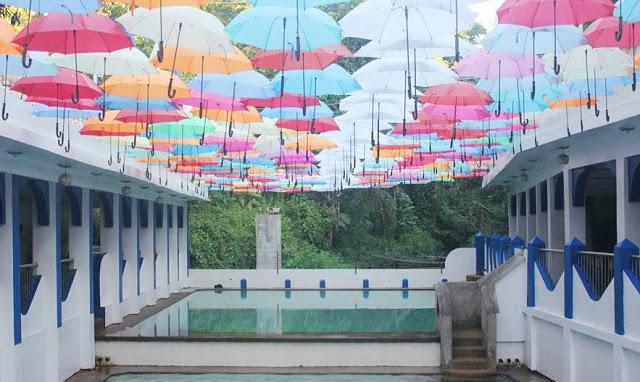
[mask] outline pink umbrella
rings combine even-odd
[[[306,164],[317,163],[318,161],[313,153],[300,153],[296,154],[295,152],[288,152],[276,158],[275,159],[277,165],[287,165],[302,164]]]
[[[556,25],[578,25],[598,18],[612,15],[615,5],[609,0],[506,0],[497,11],[499,23],[504,24],[513,24],[526,26],[531,28],[547,26],[554,26],[554,37],[556,36]],[[556,38],[554,38],[554,69],[556,74],[560,74],[560,68],[557,62]]]
[[[197,90],[191,89],[191,98],[185,98],[175,99],[174,102],[179,105],[186,105],[199,108],[200,112],[207,109],[211,109],[243,111],[247,110],[246,106],[238,100],[233,100],[231,98],[220,95],[208,93],[202,93]],[[200,118],[202,118],[201,114]]]
[[[31,64],[31,59],[27,60],[28,49],[52,53],[76,54],[76,72],[77,70],[77,53],[111,52],[133,46],[132,40],[120,24],[106,16],[93,13],[89,14],[75,14],[68,12],[50,13],[31,22],[13,39],[13,43],[23,46],[22,57],[23,65],[28,68]],[[71,98],[76,104],[80,98],[80,91],[77,85]]]
[[[456,65],[455,70],[460,76],[475,77],[483,79],[498,79],[498,94],[497,107],[495,111],[496,116],[501,115],[501,78],[521,78],[526,76],[544,72],[544,64],[540,58],[533,54],[531,61],[521,56],[508,54],[489,53],[482,49],[464,58]]]
[[[304,96],[299,94],[285,93],[282,97],[278,96],[265,99],[253,98],[242,99],[243,103],[248,106],[275,108],[283,108],[287,107],[298,108],[302,108],[305,106],[316,106],[320,105],[320,100],[316,97]]]
[[[70,94],[77,85],[78,96],[77,103],[82,99],[94,99],[98,97],[102,94],[102,90],[90,79],[85,75],[69,69],[64,68],[60,68],[58,74],[53,76],[41,76],[25,77],[18,80],[10,89],[23,94],[29,97],[36,97],[62,99],[60,94]]]
[[[73,109],[82,110],[98,110],[100,109],[95,100],[96,99],[81,99],[76,105],[70,100],[61,100],[57,98],[37,97],[30,96],[26,98],[27,102],[37,103],[53,107]]]
[[[237,138],[232,138],[221,136],[215,135],[205,136],[203,143],[205,145],[220,145],[227,144],[236,145],[245,144],[245,142],[248,142],[249,146],[248,150],[252,149],[252,148],[255,143],[255,139]]]

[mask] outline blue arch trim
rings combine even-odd
[[[140,199],[139,201],[138,199],[138,218],[140,223],[139,224],[141,228],[148,228],[149,223],[148,220],[149,215],[148,214],[148,206],[149,204],[147,200]]]
[[[548,211],[548,184],[546,180],[542,182],[541,181],[539,189],[540,195],[540,213],[544,213]]]
[[[26,186],[32,191],[36,205],[37,224],[41,226],[48,226],[50,222],[49,210],[50,206],[49,195],[49,183],[45,181],[26,178],[18,175],[13,175],[13,188],[16,193],[17,200],[19,205],[19,194],[22,187]]]
[[[559,174],[553,178],[553,182],[554,182],[553,186],[554,188],[553,192],[554,200],[554,204],[553,208],[556,210],[564,210],[564,178],[563,174]]]
[[[183,228],[184,226],[184,207],[180,206],[178,206],[177,209],[177,220],[178,228]]]
[[[627,158],[628,175],[628,196],[629,202],[640,202],[640,155],[638,155]]]
[[[609,161],[570,170],[571,171],[572,191],[572,205],[575,207],[584,207],[585,203],[586,187],[586,183],[590,175],[594,170],[601,169],[608,169],[615,175],[616,171],[615,166],[615,161]]]
[[[5,179],[5,175],[4,173],[0,173],[0,225],[2,225],[6,224],[6,194]]]
[[[121,196],[121,209],[123,228],[132,228],[132,209],[133,201],[131,197],[125,196]]]
[[[114,224],[113,201],[113,194],[105,192],[95,192],[96,197],[100,199],[102,206],[102,212],[104,224],[105,228],[113,228]]]
[[[157,228],[162,228],[163,226],[163,205],[159,203],[154,202],[153,207],[154,205],[154,221],[155,225],[153,225]]]

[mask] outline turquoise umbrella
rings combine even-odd
[[[233,42],[250,45],[265,50],[272,50],[290,48],[296,48],[296,56],[298,58],[301,50],[313,50],[324,46],[340,44],[342,36],[341,28],[331,17],[321,10],[313,8],[298,10],[294,8],[282,7],[258,7],[245,10],[236,16],[226,28]],[[296,20],[299,25],[299,32],[287,27],[287,20]]]
[[[301,70],[287,71],[287,77],[284,81],[284,92],[288,93],[303,94],[309,94],[315,96],[328,95],[332,94],[337,95],[344,95],[362,89],[357,82],[346,70],[338,65],[334,64],[323,70]],[[271,86],[273,90],[281,89],[282,77],[278,75],[271,82]]]

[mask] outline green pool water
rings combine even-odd
[[[245,336],[270,335],[399,334],[418,333],[432,333],[436,331],[435,299],[433,291],[424,290],[386,291],[379,290],[363,291],[220,291],[204,290],[195,292],[153,316],[132,327],[115,334],[116,336],[139,337],[199,337],[229,335]]]
[[[157,382],[454,382],[458,380],[437,376],[403,375],[350,375],[342,374],[314,375],[285,375],[263,374],[195,374],[191,375],[187,374],[126,374],[128,375],[115,376],[108,379],[107,382],[148,382],[152,381]],[[509,382],[512,380],[505,377],[499,376],[493,378],[481,379],[465,379],[464,381],[469,382],[473,381],[482,382]]]

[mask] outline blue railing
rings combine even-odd
[[[628,240],[624,240],[615,246],[613,253],[594,252],[585,250],[585,244],[576,238],[568,242],[561,251],[545,248],[544,241],[536,237],[528,244],[527,265],[527,306],[536,307],[535,271],[537,267],[547,289],[553,291],[560,277],[564,274],[564,317],[570,319],[574,319],[574,267],[579,279],[592,300],[598,301],[612,282],[614,287],[614,309],[615,332],[620,335],[625,334],[624,307],[624,274],[628,277],[635,289],[635,293],[640,293],[640,252],[638,246]],[[548,255],[553,252],[553,256]]]
[[[476,275],[483,275],[493,271],[512,257],[517,249],[524,250],[526,246],[525,241],[518,236],[511,238],[508,236],[494,235],[490,234],[486,235],[480,232],[475,236],[476,260]]]

